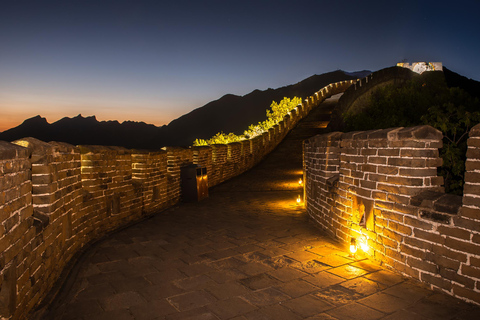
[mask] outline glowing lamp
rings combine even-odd
[[[301,203],[301,197],[299,194],[296,201],[298,205],[299,204]]]
[[[355,254],[357,250],[356,239],[354,238],[351,239],[350,250],[351,254]]]
[[[300,178],[298,182],[300,186],[301,185],[303,184],[303,180]]]

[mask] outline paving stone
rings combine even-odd
[[[236,296],[240,296],[248,294],[251,291],[237,282],[227,282],[221,284],[209,285],[205,290],[210,293],[214,296],[219,300],[223,300],[231,298]]]
[[[366,306],[356,303],[351,303],[353,304],[348,304],[332,310],[325,312],[328,314],[338,319],[347,320],[347,319],[356,320],[372,320],[379,319],[385,316],[385,314],[376,310],[370,308]]]
[[[216,316],[213,312],[209,310],[204,307],[200,307],[202,308],[197,308],[190,310],[173,314],[167,315],[165,317],[166,320],[219,320],[220,318]]]
[[[216,301],[216,298],[208,292],[201,290],[203,291],[199,291],[189,292],[167,298],[167,301],[179,311],[186,311],[192,309],[199,308],[207,305]]]
[[[277,288],[281,291],[293,298],[299,297],[309,293],[311,293],[318,290],[319,288],[308,282],[301,279],[296,279],[282,284],[275,287]]]
[[[274,305],[267,306],[253,311],[243,316],[245,318],[243,319],[252,320],[299,320],[303,318],[284,307],[278,304]]]
[[[414,283],[413,281],[405,281],[405,282],[395,285],[383,291],[383,292],[400,298],[404,300],[412,303],[417,301],[425,297],[429,296],[433,294],[433,292],[425,287],[418,283]]]
[[[216,283],[212,279],[205,274],[201,274],[196,276],[178,280],[174,281],[174,284],[178,287],[185,290],[185,291],[189,291],[200,290],[208,287]]]
[[[358,293],[340,285],[334,285],[321,290],[319,290],[311,295],[321,299],[327,301],[331,304],[338,306],[353,302],[357,300],[363,296]]]
[[[117,293],[124,292],[133,291],[137,291],[140,289],[151,285],[151,283],[144,278],[142,277],[135,277],[131,278],[127,278],[122,281],[120,281],[110,282],[110,285],[114,288]]]
[[[331,273],[346,279],[351,279],[359,277],[364,275],[368,273],[367,271],[360,268],[349,265],[345,265],[327,270],[327,272]]]
[[[268,274],[281,281],[285,282],[300,278],[301,278],[307,275],[306,273],[296,269],[288,267],[284,267],[275,270],[269,271]]]
[[[180,271],[190,277],[198,275],[205,274],[211,271],[214,271],[212,267],[208,265],[200,263],[196,263],[198,264],[194,264],[179,268],[179,272]]]
[[[375,293],[385,289],[387,287],[386,286],[380,283],[373,281],[370,280],[363,277],[361,277],[354,279],[350,280],[340,283],[340,285],[344,287],[360,294],[364,296],[367,296]]]
[[[359,300],[359,304],[360,303],[369,307],[380,311],[386,313],[392,313],[408,306],[410,304],[404,300],[397,297],[393,296],[381,292],[372,295],[366,298]]]
[[[207,306],[211,311],[221,319],[228,319],[237,316],[245,314],[252,311],[256,309],[257,307],[238,297],[236,297],[225,300],[218,301]]]
[[[241,283],[252,290],[256,290],[274,286],[280,284],[278,283],[282,283],[280,281],[266,274],[261,274],[253,276],[247,278],[241,279],[238,281]]]
[[[218,283],[224,283],[236,280],[242,279],[247,277],[249,276],[244,273],[239,271],[240,270],[232,269],[231,270],[225,269],[227,270],[222,270],[210,272],[206,275],[209,277],[213,280]]]
[[[310,317],[306,318],[306,320],[338,320],[338,318],[336,318],[327,314],[328,313],[323,313]]]
[[[147,286],[138,290],[138,293],[148,301],[154,301],[181,294],[185,292],[185,290],[179,288],[170,282],[166,282],[158,285]]]
[[[166,270],[158,271],[145,275],[144,278],[153,284],[163,284],[171,281],[183,279],[188,277],[177,269],[173,268],[172,269]]]
[[[406,280],[405,278],[400,275],[390,271],[386,270],[382,270],[377,272],[376,272],[366,275],[365,278],[381,283],[387,286],[391,286],[397,284]]]
[[[410,311],[404,310],[399,310],[381,319],[384,320],[406,320],[404,319],[413,320],[424,320],[433,319],[431,318],[427,318],[423,316]],[[469,319],[474,319],[475,318],[471,318]],[[463,318],[459,318],[457,319],[461,319]],[[468,319],[469,318],[466,318],[464,319]]]
[[[315,260],[322,263],[323,264],[332,267],[332,268],[341,266],[352,262],[352,260],[338,255],[336,254],[332,254],[321,257],[315,259]]]
[[[309,317],[333,308],[335,306],[325,301],[317,299],[310,295],[306,295],[301,297],[286,301],[281,304],[286,307],[290,310],[303,317]]]
[[[319,256],[313,253],[303,250],[299,251],[298,251],[291,253],[285,255],[295,260],[300,262],[304,262],[312,260],[319,258]]]
[[[241,298],[247,301],[251,304],[259,307],[264,306],[271,305],[289,299],[291,297],[276,289],[270,287],[270,288],[263,289],[248,293],[242,296]]]
[[[144,303],[146,301],[139,293],[130,291],[131,292],[124,292],[113,295],[108,297],[101,302],[102,306],[103,306],[104,310],[109,311],[129,308],[129,307]]]
[[[256,275],[267,272],[272,270],[272,267],[266,265],[262,263],[253,262],[249,262],[244,265],[235,268],[242,272],[249,275]]]
[[[151,302],[144,303],[130,307],[130,313],[134,316],[135,320],[151,320],[158,319],[169,314],[176,313],[177,311],[172,305],[165,300],[158,300],[153,303],[149,303]]]
[[[316,274],[307,276],[303,278],[302,279],[320,288],[324,288],[345,281],[345,279],[336,275],[324,271]]]
[[[134,317],[129,310],[125,309],[123,310],[122,310],[105,311],[94,315],[88,316],[87,320],[136,320],[138,319]]]

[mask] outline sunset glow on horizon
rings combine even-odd
[[[226,94],[245,95],[256,89],[264,90],[293,84],[310,76],[340,69],[348,71],[377,70],[392,66],[405,59],[409,61],[438,61],[451,70],[469,78],[480,80],[479,45],[477,40],[480,29],[477,17],[480,7],[478,2],[464,0],[454,6],[432,1],[413,1],[391,2],[377,1],[340,3],[321,1],[279,1],[272,5],[270,1],[177,1],[167,4],[160,1],[4,1],[0,13],[0,132],[19,125],[26,119],[39,115],[52,123],[64,117],[96,116],[97,120],[138,121],[161,126]]]

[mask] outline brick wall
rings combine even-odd
[[[442,162],[438,150],[442,145],[442,133],[431,127],[425,126],[347,133],[336,132],[314,137],[304,142],[304,160],[305,194],[307,212],[315,223],[333,237],[348,245],[353,237],[357,242],[367,242],[369,247],[366,253],[369,257],[406,275],[427,283],[432,287],[468,301],[480,304],[480,125],[478,125],[471,130],[468,145],[464,197],[444,194],[442,177],[437,177],[437,168]]]
[[[342,92],[353,82],[345,81],[317,93],[315,99],[308,99],[283,121],[268,132],[251,140],[225,145],[184,148],[169,147],[154,152],[102,146],[75,146],[64,143],[52,142],[48,143],[32,138],[25,138],[9,144],[0,140],[0,319],[27,319],[47,295],[67,265],[82,248],[112,231],[177,203],[181,200],[181,167],[192,163],[207,167],[208,186],[214,186],[249,169],[263,159],[265,155],[276,147],[298,120],[330,95]]]

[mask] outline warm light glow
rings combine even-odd
[[[303,180],[300,178],[298,182],[300,186],[301,185],[303,184]]]
[[[299,194],[296,201],[297,201],[297,204],[300,204],[301,202],[301,197]]]
[[[355,254],[357,250],[357,247],[355,238],[353,238],[351,239],[350,252],[353,254]]]
[[[350,251],[352,254],[356,253],[357,249],[355,245],[350,245]]]
[[[362,242],[360,245],[361,249],[365,252],[367,252],[369,248],[368,247],[367,243]]]
[[[368,244],[368,240],[366,236],[363,236],[360,240],[360,249],[361,247],[362,251],[367,252],[369,249]]]

